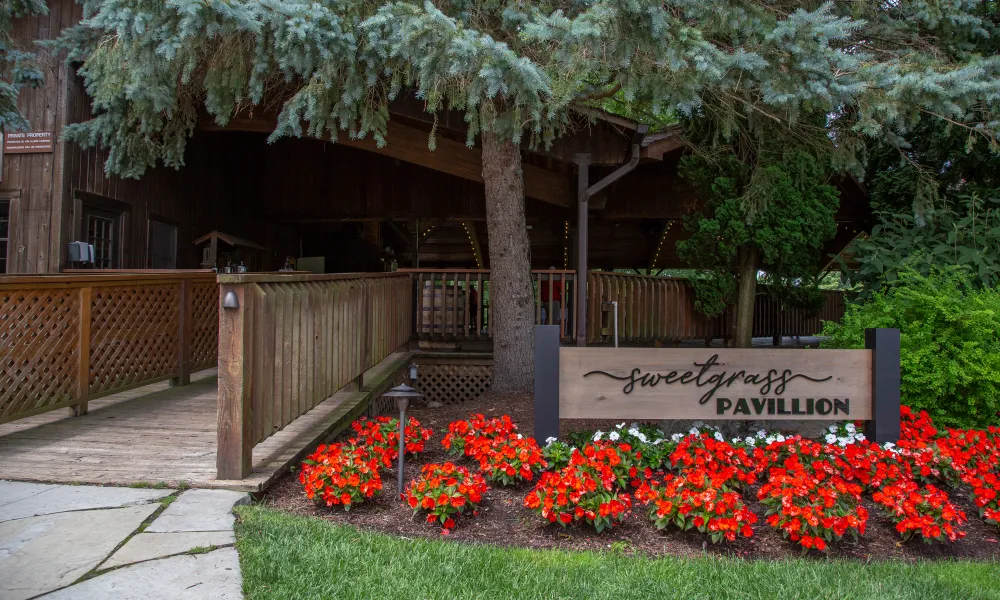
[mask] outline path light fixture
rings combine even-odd
[[[395,398],[396,405],[400,413],[399,420],[398,478],[398,489],[399,497],[403,498],[405,439],[405,434],[406,418],[405,414],[411,400],[424,397],[419,391],[405,384],[402,384],[391,389],[383,395],[386,397]]]

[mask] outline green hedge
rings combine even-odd
[[[1000,408],[1000,291],[993,289],[972,290],[968,284],[967,271],[955,268],[935,271],[926,277],[911,270],[901,272],[898,282],[874,295],[862,304],[848,307],[842,324],[826,322],[823,333],[831,338],[823,345],[830,348],[864,348],[864,328],[879,327],[899,328],[901,333],[902,402],[916,409],[926,409],[940,424],[961,427],[982,427],[1000,422],[996,414]]]

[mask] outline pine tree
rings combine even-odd
[[[26,85],[36,87],[42,83],[43,75],[36,63],[36,56],[30,49],[17,47],[11,35],[14,19],[48,14],[48,10],[44,0],[3,0],[0,9],[0,69],[6,75],[0,79],[0,131],[5,132],[27,130],[30,126],[26,118],[19,110],[17,102],[21,89]]]
[[[612,95],[629,105],[646,106],[655,114],[674,114],[713,133],[703,144],[737,145],[747,157],[765,140],[821,156],[824,168],[861,170],[866,142],[877,139],[905,145],[911,126],[922,116],[944,119],[992,142],[1000,126],[992,111],[1000,94],[1000,56],[981,54],[977,41],[996,37],[996,3],[965,0],[913,0],[889,3],[739,0],[566,0],[556,1],[440,0],[436,2],[326,0],[84,0],[85,20],[60,39],[72,59],[84,61],[80,72],[93,99],[93,119],[67,128],[66,137],[84,145],[109,146],[108,171],[134,177],[157,164],[179,167],[202,109],[223,126],[242,107],[276,103],[282,107],[273,136],[370,137],[384,145],[389,102],[404,90],[416,90],[431,114],[447,107],[465,113],[470,145],[481,137],[484,156],[511,162],[504,168],[484,167],[490,215],[506,214],[508,221],[489,216],[491,260],[508,253],[494,268],[494,285],[508,293],[494,298],[497,390],[530,385],[530,305],[521,301],[530,291],[527,236],[517,235],[512,247],[494,247],[495,230],[524,229],[519,146],[544,146],[564,132],[574,106],[598,103]],[[751,171],[767,167],[751,159]],[[753,212],[752,194],[744,203]]]

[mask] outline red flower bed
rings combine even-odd
[[[585,468],[595,476],[606,489],[612,489],[616,487],[624,489],[639,476],[639,458],[633,451],[629,443],[595,442],[584,447],[582,452],[577,450],[572,453],[569,466],[576,466]]]
[[[724,441],[718,440],[704,433],[699,435],[688,435],[678,443],[677,447],[669,458],[669,463],[676,469],[684,469],[694,467],[716,470],[723,468],[731,469],[731,476],[725,479],[736,485],[751,485],[756,482],[757,471],[761,468],[765,453],[760,449],[755,449],[748,453],[746,449],[734,446]]]
[[[896,484],[888,485],[872,495],[874,501],[886,508],[890,517],[896,524],[896,528],[905,541],[914,535],[920,537],[926,542],[947,540],[953,542],[966,535],[955,527],[966,521],[966,515],[949,501],[946,493],[932,485],[921,487],[911,480],[904,480]]]
[[[358,419],[350,425],[356,435],[348,441],[352,444],[369,448],[378,458],[382,465],[389,467],[398,457],[399,433],[399,420],[386,416],[379,416],[373,419]],[[425,443],[432,435],[432,430],[421,427],[417,419],[409,418],[404,432],[405,438],[405,451],[409,454],[415,454],[424,451]]]
[[[847,482],[835,470],[829,461],[817,460],[809,462],[807,466],[796,451],[803,440],[792,439],[784,442],[793,453],[779,463],[781,467],[770,467],[768,481],[759,489],[758,498],[767,508],[767,523],[781,532],[786,537],[800,544],[805,551],[812,548],[822,551],[826,550],[828,542],[841,539],[848,532],[854,537],[864,533],[868,517],[867,511],[859,504],[863,488],[860,484]],[[807,451],[812,449],[811,444],[803,444]]]
[[[631,505],[631,499],[628,494],[616,492],[613,479],[601,480],[584,465],[571,465],[555,473],[547,472],[542,474],[537,486],[527,495],[524,504],[527,508],[539,514],[550,522],[566,526],[575,522],[586,522],[600,532],[617,524],[627,515]]]
[[[456,421],[449,424],[447,433],[441,442],[447,453],[454,456],[466,455],[475,458],[475,454],[482,448],[481,442],[499,439],[505,439],[516,433],[517,427],[508,415],[487,419],[483,414],[473,414],[467,421]]]
[[[442,524],[442,533],[447,534],[455,525],[454,516],[468,512],[478,515],[478,507],[488,488],[482,475],[470,473],[468,469],[447,462],[442,464],[427,464],[421,470],[421,475],[410,484],[404,499],[414,510],[414,514],[422,510],[428,513],[426,519],[429,524],[438,521]]]
[[[546,469],[548,465],[544,459],[540,448],[533,438],[512,436],[493,440],[488,443],[472,442],[472,445],[480,445],[475,453],[480,463],[480,469],[487,479],[504,485],[508,485],[517,481],[532,481],[538,473]],[[471,446],[467,443],[466,448]]]
[[[377,459],[364,449],[349,445],[339,444],[317,446],[317,450],[304,461],[299,476],[299,482],[303,484],[306,495],[309,499],[327,504],[326,506],[342,505],[346,510],[371,498],[382,490],[382,486]]]
[[[709,535],[714,544],[724,540],[733,541],[739,535],[750,537],[754,534],[751,525],[757,522],[757,517],[744,503],[740,494],[729,489],[728,485],[738,471],[732,466],[716,470],[707,470],[701,466],[685,470],[682,476],[667,474],[661,485],[655,483],[643,483],[635,493],[636,499],[646,504],[653,503],[648,516],[660,530],[673,525],[682,530],[696,529]]]

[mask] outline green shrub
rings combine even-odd
[[[998,422],[997,412],[1000,408],[1000,291],[994,288],[974,289],[969,284],[968,270],[957,268],[935,269],[927,277],[909,269],[902,271],[897,282],[870,297],[866,302],[848,307],[842,324],[826,322],[823,333],[831,338],[823,346],[831,348],[864,348],[864,329],[878,327],[898,328],[901,332],[901,372],[902,402],[914,408],[927,410],[937,422],[951,426],[980,427]]]

